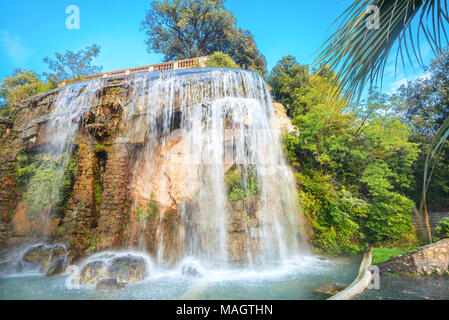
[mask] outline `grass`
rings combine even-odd
[[[395,247],[397,248],[374,248],[372,253],[373,257],[372,264],[379,264],[388,261],[394,257],[404,254],[416,248],[412,247],[405,247],[401,248]]]

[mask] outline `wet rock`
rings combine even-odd
[[[50,256],[52,249],[51,247],[48,247],[44,245],[38,245],[28,249],[23,255],[21,261],[27,263],[34,265],[32,266],[39,267],[40,264],[40,270],[41,272],[46,270],[49,266]]]
[[[0,275],[3,275],[15,273],[17,270],[17,264],[11,261],[7,261],[3,262],[0,262]]]
[[[120,283],[115,279],[103,279],[97,282],[96,289],[98,291],[110,291],[122,289],[127,286],[126,285],[125,283]]]
[[[145,278],[146,270],[145,261],[143,258],[130,255],[126,255],[128,256],[114,258],[109,268],[108,273],[109,277],[115,279],[120,282],[128,283],[132,283],[140,281]]]
[[[102,279],[106,278],[105,269],[105,263],[102,261],[95,261],[88,263],[82,270],[79,275],[78,279],[80,284],[85,285],[93,285],[95,284]]]
[[[146,274],[146,261],[141,257],[131,255],[121,256],[106,256],[108,255],[96,257],[100,260],[95,260],[86,264],[82,269],[78,277],[78,282],[83,285],[96,285],[100,281],[108,279],[113,279],[120,283],[132,283],[140,281],[144,279]]]
[[[184,265],[182,268],[182,275],[192,277],[201,277],[202,275],[201,273],[196,266],[192,264],[187,264],[189,265]]]
[[[46,272],[46,274],[45,274],[47,277],[54,276],[58,275],[64,272],[66,268],[66,260],[68,260],[64,257],[57,257],[53,262],[49,268]]]
[[[63,244],[58,244],[51,246],[42,244],[28,248],[23,255],[17,269],[18,272],[27,271],[37,270],[40,272],[47,274],[50,270],[52,275],[56,275],[56,271],[57,272],[61,273],[65,271],[67,251]],[[55,262],[58,260],[56,264]]]

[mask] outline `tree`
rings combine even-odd
[[[55,83],[50,83],[44,84],[34,71],[17,69],[10,75],[5,77],[0,86],[0,96],[2,101],[2,114],[5,115],[16,105],[27,98],[36,94],[56,88]]]
[[[416,184],[420,187],[410,195],[419,203],[423,186],[424,173],[427,153],[429,149],[445,120],[449,115],[449,51],[446,52],[433,61],[427,70],[426,76],[417,79],[401,87],[395,95],[395,107],[402,115],[403,121],[409,125],[413,133],[413,140],[420,145],[421,153],[414,169],[416,177]],[[437,211],[441,210],[445,210],[449,208],[449,143],[447,140],[442,146],[441,153],[436,157],[434,157],[433,174],[428,186],[428,192],[427,196],[430,209]]]
[[[333,35],[329,37],[323,45],[322,50],[315,62],[316,66],[325,61],[337,72],[338,85],[341,90],[345,89],[344,96],[351,99],[359,97],[368,83],[372,87],[377,81],[382,79],[385,66],[395,44],[398,46],[396,57],[396,65],[400,57],[404,66],[404,55],[413,65],[412,56],[414,56],[419,65],[423,67],[420,47],[423,36],[436,56],[440,55],[449,41],[445,29],[449,21],[449,13],[446,1],[432,0],[423,1],[419,0],[355,0],[351,6],[335,21],[340,25]],[[422,198],[419,213],[425,212],[428,221],[426,202],[427,187],[432,176],[432,164],[435,158],[440,156],[446,140],[449,136],[449,118],[446,118],[430,147],[424,166]],[[429,238],[431,242],[430,228],[428,223]],[[378,25],[372,24],[378,18]]]
[[[297,180],[300,187],[300,197],[305,213],[313,228],[312,241],[319,250],[336,254],[358,252],[369,244],[389,241],[408,240],[412,235],[412,216],[413,202],[407,195],[414,187],[413,167],[419,154],[419,144],[412,141],[411,129],[394,110],[390,97],[373,92],[368,101],[354,110],[347,108],[344,99],[330,100],[335,82],[332,72],[314,71],[307,82],[293,81],[294,77],[286,77],[291,70],[297,70],[300,66],[293,57],[289,57],[278,64],[279,67],[270,79],[278,80],[285,76],[287,86],[283,86],[283,98],[290,103],[290,112],[296,131],[288,134],[284,138],[285,145],[290,161],[297,170]]]
[[[285,106],[289,115],[292,115],[292,108],[294,100],[294,94],[295,90],[300,90],[309,85],[309,69],[307,65],[299,65],[295,58],[291,56],[286,56],[281,59],[272,70],[269,77],[268,82],[272,88],[272,92],[275,100],[279,102]]]
[[[97,57],[101,49],[99,46],[94,44],[90,47],[74,52],[67,50],[64,54],[56,53],[55,52],[56,60],[52,60],[47,56],[43,60],[52,72],[48,73],[43,73],[47,80],[56,82],[71,79],[78,79],[85,76],[101,73],[103,67],[92,65],[93,58]]]
[[[264,57],[259,51],[250,32],[245,30],[239,29],[235,26],[236,22],[234,15],[225,8],[223,0],[165,0],[161,1],[152,1],[151,8],[147,13],[141,27],[147,37],[145,41],[148,52],[163,53],[165,61],[178,60],[208,55],[218,52],[229,54],[237,64],[262,73],[266,73],[266,62]]]

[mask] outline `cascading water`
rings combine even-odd
[[[29,203],[28,207],[32,207],[36,217],[32,232],[47,236],[49,235],[50,227],[49,227],[51,215],[58,209],[57,206],[61,199],[61,190],[63,186],[63,180],[64,174],[74,150],[74,145],[79,129],[79,123],[91,106],[95,105],[96,97],[95,92],[102,86],[102,82],[97,79],[86,84],[78,84],[66,87],[60,90],[55,99],[52,111],[45,121],[45,128],[41,138],[43,141],[42,146],[38,148],[39,153],[38,162],[44,160],[44,162],[39,164],[40,170],[48,173],[46,178],[33,180],[26,185],[24,201]]]
[[[179,257],[194,257],[207,264],[225,265],[230,261],[243,261],[247,264],[265,264],[280,261],[299,253],[300,225],[300,211],[297,205],[294,180],[282,154],[279,132],[272,126],[273,110],[272,103],[265,82],[254,72],[223,70],[197,70],[166,73],[156,77],[152,74],[141,75],[129,80],[133,99],[125,113],[125,122],[129,121],[128,130],[123,139],[131,141],[145,134],[144,146],[139,154],[132,184],[146,200],[171,183],[168,171],[177,166],[178,185],[182,194],[176,202],[181,214],[181,222],[173,244],[180,252]],[[163,228],[157,228],[157,260],[162,263],[167,256]],[[241,224],[245,218],[243,235],[232,232],[232,224]],[[225,180],[233,180],[229,173],[240,181],[240,188],[228,187]],[[256,198],[257,208],[245,208],[249,197]],[[171,144],[178,144],[177,154],[172,153]],[[157,160],[157,148],[164,150]],[[234,212],[247,211],[243,217]],[[151,179],[156,175],[163,179]],[[141,249],[146,246],[141,241]],[[161,221],[165,216],[159,215]],[[140,179],[142,175],[148,179]]]

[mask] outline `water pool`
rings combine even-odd
[[[129,300],[174,300],[179,299],[212,300],[280,300],[324,299],[328,297],[312,292],[318,287],[328,282],[342,282],[351,283],[357,274],[361,258],[342,258],[329,260],[313,257],[302,257],[297,261],[291,261],[275,268],[262,270],[247,269],[207,270],[202,277],[196,278],[180,275],[179,269],[167,270],[160,270],[154,269],[144,281],[130,285],[123,289],[107,293],[96,291],[95,287],[84,286],[77,289],[68,289],[66,285],[68,274],[48,278],[41,274],[34,273],[9,275],[0,277],[0,299],[5,300],[13,299],[26,300],[30,299],[55,300],[101,300],[106,299]]]

